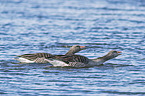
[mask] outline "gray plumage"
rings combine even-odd
[[[33,54],[29,54],[19,55],[16,57],[20,57],[28,59],[33,61],[34,60],[39,58],[43,58],[41,57],[46,58],[53,56],[52,54],[48,53],[35,53]]]
[[[56,56],[49,53],[34,53],[32,54],[28,54],[18,55],[17,58],[14,58],[17,60],[24,63],[49,63],[49,61],[45,58],[49,58],[54,56]],[[84,48],[84,46],[75,45],[70,48],[70,49],[65,55],[69,56],[73,55],[77,52],[78,52]]]
[[[119,51],[113,51],[115,50],[111,51],[106,55],[105,56],[94,59],[88,59],[87,57],[79,55],[73,55],[69,56],[63,55],[56,55],[49,58],[47,58],[52,65],[57,66],[63,66],[61,67],[67,66],[79,68],[82,67],[89,67],[103,64],[104,62],[111,59],[116,57],[120,55],[121,52]],[[65,63],[66,64],[61,63],[63,64],[57,65],[59,64],[55,65],[56,63],[55,64],[54,60],[59,61],[61,61]],[[50,61],[52,60],[53,62]]]

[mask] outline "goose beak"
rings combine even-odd
[[[80,46],[80,47],[82,50],[86,48],[86,46]]]
[[[122,52],[121,51],[117,51],[117,54],[120,55],[121,55]]]

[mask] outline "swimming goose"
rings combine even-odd
[[[23,63],[48,63],[48,60],[46,58],[52,57],[53,55],[49,53],[34,53],[32,54],[28,54],[18,55],[16,59],[15,57],[15,59]],[[70,56],[75,54],[75,53],[80,51],[84,49],[85,47],[86,46],[73,45],[70,49],[65,55]]]
[[[88,59],[87,57],[79,55],[74,55],[70,56],[64,55],[56,55],[49,58],[47,58],[48,62],[52,64],[54,66],[60,66],[64,67],[67,66],[80,68],[81,67],[89,67],[103,64],[105,62],[118,56],[122,54],[119,54],[122,52],[120,51],[115,51],[113,50],[111,51],[106,55],[105,56],[94,59]]]

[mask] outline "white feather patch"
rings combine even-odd
[[[32,61],[25,58],[20,57],[18,58],[14,58],[17,60],[23,63],[34,63],[36,61]]]
[[[53,59],[54,60],[50,60],[48,59],[46,60],[54,66],[60,66],[64,67],[65,66],[70,66],[68,64],[62,61]]]

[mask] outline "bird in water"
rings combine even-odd
[[[18,58],[14,58],[17,60],[21,62],[22,63],[49,63],[47,59],[46,58],[54,57],[56,55],[53,55],[49,53],[34,53],[32,54],[26,54],[15,56]],[[73,55],[78,52],[86,48],[84,47],[86,46],[73,45],[70,49],[64,56],[69,56]]]
[[[51,57],[47,58],[46,58],[48,62],[52,64],[52,65],[56,67],[56,66],[59,67],[57,66],[66,67],[66,66],[78,68],[85,67],[90,67],[94,66],[101,65],[105,62],[118,56],[121,55],[121,51],[117,51],[113,50],[111,51],[107,54],[105,56],[94,59],[90,59],[84,56],[78,55],[69,55],[71,56],[67,55],[55,55]]]

